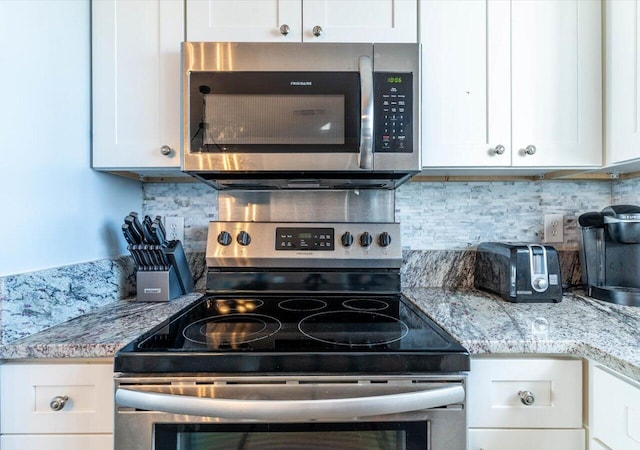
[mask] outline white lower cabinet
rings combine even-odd
[[[500,429],[472,429],[469,433],[469,441],[468,448],[478,450],[534,450],[547,449],[562,450],[585,449],[584,430],[517,429],[516,430]]]
[[[469,450],[585,450],[585,432],[583,428],[582,389],[582,359],[536,358],[473,358],[468,383],[468,398]]]
[[[47,362],[11,362],[0,365],[0,447],[5,450],[45,448],[49,450],[105,450],[113,448],[113,418],[114,414],[113,383],[113,365],[110,359],[71,363],[55,361]]]
[[[606,449],[621,450],[640,450],[640,384],[598,364],[590,363],[590,397],[591,401],[590,408],[590,450]]]

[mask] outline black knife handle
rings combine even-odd
[[[156,215],[154,223],[155,222],[157,221],[162,232],[162,236],[166,236],[166,230],[164,225],[162,221],[162,217],[160,215]]]
[[[137,244],[141,244],[143,242],[144,238],[143,234],[139,231],[135,225],[135,221],[133,217],[131,216],[126,216],[124,219],[125,224],[129,225],[129,231],[135,242],[133,243]]]
[[[164,231],[163,233],[162,228],[159,222],[155,221],[154,221],[151,226],[151,231],[158,245],[166,245]]]
[[[125,239],[129,245],[133,245],[136,244],[135,238],[134,237],[131,233],[129,224],[126,223],[122,225],[122,231],[125,238]]]

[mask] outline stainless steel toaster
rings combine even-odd
[[[500,295],[503,299],[513,302],[560,302],[562,298],[562,281],[558,253],[552,246],[528,243],[514,243],[484,242],[477,247],[474,277],[474,284],[476,288],[490,291]]]

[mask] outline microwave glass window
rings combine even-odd
[[[204,116],[205,131],[204,138],[204,145],[320,145],[343,145],[345,141],[345,99],[343,95],[265,95],[243,94],[206,94],[204,98],[205,109]]]

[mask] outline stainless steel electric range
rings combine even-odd
[[[399,223],[315,223],[213,222],[209,225],[207,247],[207,291],[204,297],[123,348],[115,357],[116,385],[115,449],[314,449],[318,448],[462,450],[466,448],[465,384],[469,365],[469,353],[441,328],[400,294],[400,266],[402,261]]]

